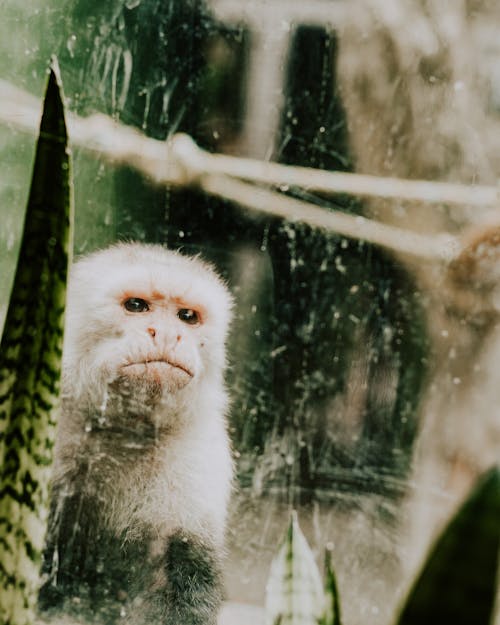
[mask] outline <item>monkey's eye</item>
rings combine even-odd
[[[180,320],[190,325],[194,325],[200,322],[200,318],[198,312],[192,309],[184,308],[178,309],[177,315]]]
[[[144,299],[140,298],[127,298],[123,303],[124,308],[128,311],[134,313],[140,313],[149,311],[149,305]]]

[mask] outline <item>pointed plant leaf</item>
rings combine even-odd
[[[324,601],[323,586],[320,574],[310,547],[300,529],[295,512],[292,516],[286,537],[278,553],[272,563],[268,583],[266,589],[266,625],[316,625],[324,610]]]
[[[325,610],[323,615],[317,625],[341,625],[340,604],[336,578],[332,565],[332,557],[331,550],[327,549],[325,552]]]
[[[490,625],[497,591],[500,541],[500,469],[494,468],[481,478],[468,498],[438,540],[412,590],[399,618],[398,625],[426,625],[434,623],[441,625]]]
[[[72,234],[72,207],[69,153],[57,64],[53,60],[48,81],[19,258],[0,348],[0,622],[4,625],[21,625],[32,622],[47,513],[48,483],[59,391],[66,281]]]

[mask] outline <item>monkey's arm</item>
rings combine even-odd
[[[43,584],[39,591],[38,604],[40,612],[63,612],[88,618],[93,612],[100,613],[103,622],[113,621],[118,619],[120,606],[113,606],[112,601],[127,583],[127,578],[123,576],[123,571],[130,571],[132,567],[125,568],[121,566],[121,544],[113,535],[103,531],[99,522],[99,511],[102,507],[102,502],[95,498],[91,498],[78,491],[67,494],[68,486],[62,489],[53,489],[47,537],[43,556],[42,569]],[[137,561],[143,560],[143,554],[138,554]]]
[[[89,517],[89,512],[95,510],[95,506],[90,506],[79,493],[67,497],[58,489],[53,489],[47,535],[42,564],[42,575],[44,582],[39,594],[39,605],[42,610],[50,609],[62,603],[65,597],[77,591],[79,582],[85,571],[85,564],[91,555],[92,547],[96,543],[95,530],[95,525]]]

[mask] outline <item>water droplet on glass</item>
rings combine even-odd
[[[66,47],[69,53],[71,58],[73,58],[76,45],[76,41],[77,39],[75,34],[73,34],[67,39],[66,43]]]

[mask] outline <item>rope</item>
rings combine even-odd
[[[329,208],[322,208],[312,204],[257,185],[270,185],[284,189],[295,187],[325,193],[339,193],[396,200],[418,201],[429,204],[467,205],[482,208],[497,207],[499,199],[499,189],[493,186],[469,185],[379,177],[359,174],[326,171],[211,153],[201,150],[188,135],[176,134],[166,142],[153,139],[102,114],[97,114],[83,118],[69,112],[67,116],[68,131],[72,145],[91,151],[112,162],[133,167],[159,185],[198,186],[207,193],[233,201],[248,209],[281,217],[287,220],[304,223],[349,237],[367,241],[396,252],[424,259],[448,262],[456,256],[460,249],[459,239],[450,234],[424,235],[362,217],[349,215]],[[0,121],[16,129],[33,134],[37,134],[41,110],[41,102],[29,93],[1,79]]]

